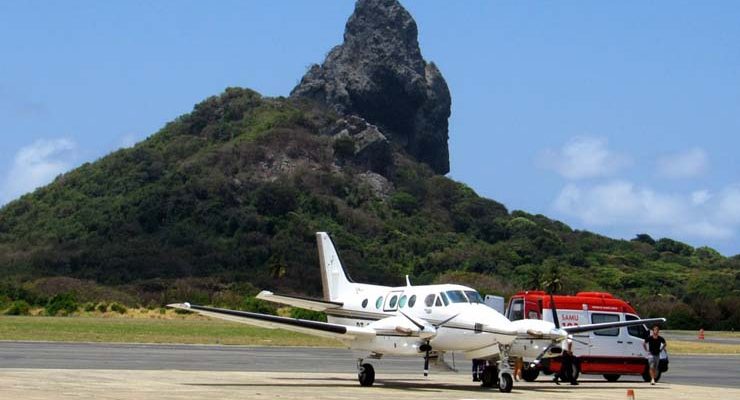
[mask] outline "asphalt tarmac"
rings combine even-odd
[[[342,349],[312,348],[229,346],[209,345],[157,345],[94,343],[20,342],[0,342],[0,374],[5,369],[148,370],[276,372],[354,373],[356,358],[351,351]],[[683,356],[673,355],[670,359],[670,368],[660,382],[686,385],[740,388],[740,356]],[[385,357],[381,360],[368,360],[373,363],[379,378],[388,374],[422,374],[422,358],[398,357]],[[454,364],[462,376],[466,376],[470,365],[469,361],[456,355]],[[580,382],[605,382],[600,375],[581,375]],[[441,365],[432,370],[431,374],[454,374]],[[641,378],[636,376],[624,376],[620,381],[642,382]],[[453,356],[447,355],[447,364],[453,364]],[[542,375],[539,380],[544,381],[550,378]]]

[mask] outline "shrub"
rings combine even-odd
[[[355,141],[352,137],[343,135],[334,140],[333,146],[334,152],[337,157],[341,159],[346,159],[354,156],[356,149]]]
[[[125,314],[127,311],[127,307],[126,307],[123,305],[115,302],[110,305],[110,310],[114,312],[116,312],[120,314]]]
[[[51,298],[48,302],[45,308],[46,314],[50,316],[54,316],[59,314],[63,316],[69,315],[75,312],[79,307],[74,294],[70,293],[64,293],[62,294],[58,294]]]
[[[91,312],[95,311],[95,303],[89,302],[87,304],[86,302],[83,308],[85,312]]]
[[[241,308],[246,311],[261,313],[272,314],[276,314],[276,308],[271,304],[265,301],[257,299],[254,297],[246,297],[243,302]]]
[[[327,320],[326,314],[322,312],[309,310],[298,308],[291,308],[290,313],[290,317],[299,319],[319,321],[326,322]]]
[[[393,194],[390,200],[391,206],[395,209],[399,210],[405,214],[410,215],[419,208],[419,204],[417,200],[414,196],[409,193],[402,191],[398,191]]]
[[[22,315],[30,315],[30,306],[26,301],[22,300],[18,300],[11,303],[9,308],[5,311],[5,315],[13,315],[17,316]]]
[[[102,313],[104,313],[108,311],[108,305],[105,303],[101,303],[97,305],[97,310]]]

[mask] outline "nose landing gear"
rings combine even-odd
[[[501,392],[508,393],[513,389],[513,377],[509,362],[509,354],[510,346],[501,346],[500,347],[500,357],[496,365],[488,365],[484,368],[482,376],[482,387],[492,387],[497,386]]]

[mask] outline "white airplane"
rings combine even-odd
[[[512,371],[509,362],[516,358],[535,363],[546,357],[558,356],[563,349],[559,345],[574,333],[616,327],[663,322],[663,318],[627,321],[560,328],[559,324],[541,320],[527,319],[512,322],[498,312],[484,304],[480,295],[473,288],[451,284],[412,286],[407,277],[406,286],[394,287],[354,283],[345,272],[329,235],[324,232],[316,232],[324,298],[318,299],[279,295],[266,291],[259,293],[257,298],[282,304],[326,313],[328,322],[297,319],[258,313],[201,306],[188,303],[171,304],[167,307],[192,311],[211,317],[268,328],[278,328],[340,340],[349,348],[374,359],[380,359],[384,355],[403,355],[424,357],[424,376],[428,375],[429,358],[449,352],[462,352],[467,358],[487,361],[482,380],[484,387],[498,385],[500,392],[510,392],[513,386]],[[357,368],[359,383],[363,386],[372,386],[375,376],[374,367],[358,357]]]

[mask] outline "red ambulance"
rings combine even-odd
[[[616,381],[623,375],[640,375],[646,381],[650,380],[646,355],[643,345],[644,339],[650,334],[647,326],[640,325],[631,327],[608,329],[573,335],[573,352],[576,358],[576,374],[599,374],[609,381]],[[625,301],[603,292],[581,292],[573,296],[557,295],[553,296],[561,327],[598,323],[635,320],[640,318],[631,305]],[[551,297],[543,291],[527,291],[518,293],[510,298],[506,316],[512,321],[526,318],[553,321]],[[523,375],[524,380],[532,381],[536,379],[541,369],[546,375],[560,371],[560,357],[544,359],[536,368],[524,368]],[[656,379],[660,379],[660,374],[668,370],[668,357],[664,350]]]

